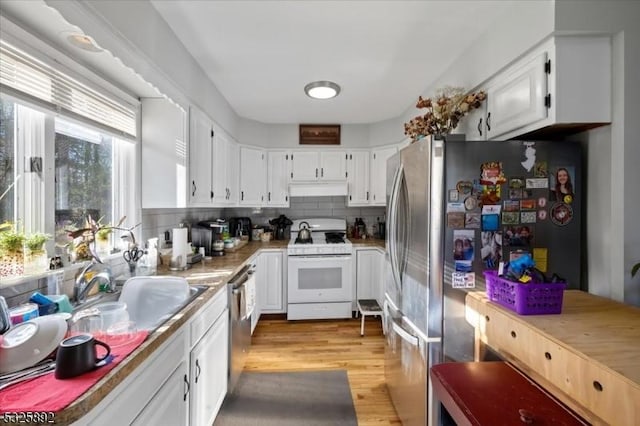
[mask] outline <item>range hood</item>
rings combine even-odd
[[[340,183],[327,183],[323,182],[321,183],[311,182],[313,183],[291,183],[289,186],[289,197],[318,196],[344,196],[348,195],[348,187],[346,182]]]

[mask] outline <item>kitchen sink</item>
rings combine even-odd
[[[110,293],[101,293],[88,299],[81,304],[74,306],[73,313],[91,308],[100,303],[115,301],[122,301],[126,303],[130,319],[135,322],[137,329],[152,331],[156,329],[205,291],[209,287],[205,285],[189,285],[183,278],[154,276],[152,277],[134,277],[128,280],[122,288]]]

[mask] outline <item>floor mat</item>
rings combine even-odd
[[[227,396],[213,426],[302,426],[351,426],[357,426],[357,419],[350,389],[346,370],[332,370],[328,371],[261,373],[253,372],[242,372],[233,395]]]

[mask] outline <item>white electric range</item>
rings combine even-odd
[[[288,299],[287,320],[342,318],[351,318],[355,293],[353,270],[352,244],[346,237],[346,220],[331,218],[312,218],[293,221],[291,228],[291,239],[287,247],[288,259]],[[306,224],[311,232],[311,241],[299,239],[299,229]]]

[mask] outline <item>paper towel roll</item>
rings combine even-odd
[[[172,251],[171,266],[178,268],[185,268],[187,264],[188,246],[188,228],[173,228],[173,242]]]

